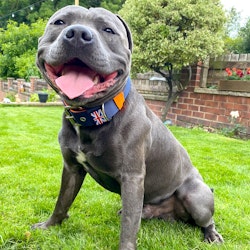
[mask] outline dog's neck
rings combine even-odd
[[[123,90],[110,100],[107,101],[101,105],[91,108],[86,108],[80,107],[76,109],[74,109],[70,107],[65,104],[65,109],[66,119],[68,119],[72,124],[73,125],[86,127],[95,126],[99,126],[104,124],[110,121],[113,117],[115,115],[121,110],[128,95],[130,91],[131,87],[131,79],[128,77],[126,84]]]

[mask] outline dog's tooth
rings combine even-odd
[[[100,76],[96,75],[93,80],[94,84],[98,84],[99,82],[99,77]]]

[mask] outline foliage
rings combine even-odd
[[[44,89],[42,92],[48,93],[48,98],[47,102],[55,102],[59,100],[60,98],[56,92],[54,90]],[[30,97],[29,101],[32,102],[39,102],[39,100],[38,93],[34,93],[30,95]]]
[[[59,96],[54,90],[50,89],[44,89],[43,92],[48,93],[48,100],[46,101],[51,102],[55,102],[59,100],[60,98]]]
[[[227,73],[227,79],[230,80],[250,80],[250,68],[248,68],[244,71],[240,69],[235,68],[229,69],[231,68],[226,68],[225,70]]]
[[[18,23],[23,23],[30,24],[37,21],[39,19],[48,19],[54,12],[60,8],[65,7],[63,6],[74,4],[74,0],[46,0],[42,1],[26,0],[11,0],[13,1],[5,0],[0,0],[0,26],[4,28],[6,27],[9,19]],[[103,0],[80,0],[80,5],[81,5],[87,8],[92,7],[97,7],[102,6],[116,13],[121,7],[125,0],[114,0],[110,1],[106,0],[102,1]]]
[[[225,35],[223,39],[224,40],[225,48],[225,52],[226,54],[233,53],[237,54],[242,52],[242,37],[239,36],[240,26],[240,21],[241,17],[240,12],[236,12],[238,11],[233,7],[229,10],[231,11],[226,11],[227,23],[226,21],[225,28]]]
[[[39,102],[39,98],[37,93],[32,93],[30,96],[29,101],[32,102]]]
[[[239,32],[239,35],[242,39],[242,52],[245,53],[250,53],[250,19],[249,17],[248,21],[247,21],[245,26],[241,28]]]
[[[83,186],[70,210],[70,218],[60,226],[52,227],[48,230],[31,230],[30,225],[45,220],[52,212],[59,191],[62,166],[62,159],[59,145],[57,141],[57,134],[61,125],[61,117],[64,107],[6,107],[0,106],[0,110],[4,119],[0,119],[0,149],[1,153],[0,162],[0,191],[1,195],[0,204],[1,209],[0,218],[0,248],[5,250],[16,249],[33,249],[50,250],[54,249],[73,250],[83,249],[88,250],[98,249],[113,250],[118,248],[119,228],[120,219],[116,212],[122,207],[119,196],[105,190],[87,176]],[[250,161],[249,155],[250,141],[245,141],[228,138],[221,135],[208,133],[198,129],[188,129],[172,126],[171,130],[188,151],[193,162],[198,168],[207,184],[214,189],[215,201],[215,220],[218,230],[224,237],[225,243],[219,246],[202,242],[202,235],[200,229],[178,222],[168,223],[158,220],[143,221],[138,236],[138,250],[147,249],[157,250],[162,249],[172,249],[179,250],[188,249],[211,250],[230,250],[249,249],[250,237],[249,233],[250,223],[249,216],[250,212],[249,201]]]
[[[55,12],[56,8],[55,7],[55,3],[58,1],[44,1],[46,2],[42,2],[39,6],[37,6],[35,10],[29,12],[28,16],[27,14],[27,18],[28,20],[24,22],[26,23],[33,23],[37,21],[35,20],[42,19],[47,19]]]
[[[225,33],[227,37],[236,37],[240,29],[241,25],[240,26],[240,21],[241,17],[240,12],[237,11],[235,7],[233,7],[228,11],[226,11],[227,23],[226,21],[225,28]]]
[[[150,69],[156,70],[163,69],[167,63],[172,63],[175,68],[192,64],[211,56],[223,53],[223,43],[222,39],[224,24],[226,20],[219,0],[211,0],[207,1],[199,0],[127,0],[120,12],[121,16],[128,22],[132,31],[134,43],[133,66],[135,72],[139,72],[146,71]]]
[[[239,123],[236,123],[231,126],[222,128],[221,131],[222,134],[228,137],[237,138],[241,137],[242,136],[243,138],[245,131],[246,133],[246,128]]]
[[[250,17],[247,21],[243,26],[241,26],[240,21],[241,17],[239,12],[237,12],[235,8],[232,8],[227,14],[227,21],[226,25],[224,41],[225,43],[225,53],[237,53],[235,54],[244,53],[250,53]]]
[[[229,119],[229,122],[232,124],[228,127],[225,127],[221,129],[222,134],[229,137],[233,137],[237,138],[243,136],[246,132],[246,128],[239,123],[239,111],[231,111]]]
[[[16,22],[10,21],[8,25],[6,30],[0,29],[0,67],[0,76],[3,77],[11,76],[12,77],[19,77],[27,79],[32,75],[38,75],[38,71],[35,64],[35,59],[37,44],[38,39],[41,35],[45,26],[45,22],[39,19],[36,23],[32,23],[30,26],[23,23],[19,25]]]
[[[66,5],[73,4],[73,0],[58,0],[50,1],[52,0],[39,1],[34,4],[34,0],[21,0],[17,1],[1,0],[0,5],[0,21],[1,25],[0,32],[0,76],[5,78],[10,76],[17,78],[23,78],[27,79],[31,76],[41,76],[35,64],[35,60],[37,48],[37,40],[42,35],[46,21],[42,21],[50,17],[56,10]],[[101,5],[113,11],[117,12],[121,7],[124,0],[100,1],[102,0],[82,0],[81,3],[84,7],[97,7]],[[10,16],[11,12],[13,12],[14,16]],[[13,19],[8,21],[9,18]],[[23,6],[29,6],[27,8]]]
[[[15,94],[11,92],[7,92],[9,93],[6,93],[6,98],[8,98],[11,102],[15,102],[16,101]]]
[[[6,27],[8,20],[9,19],[10,19],[17,22],[17,23],[21,23],[23,22],[27,24],[30,24],[35,21],[42,18],[42,19],[46,19],[52,15],[56,10],[64,6],[75,3],[74,2],[74,0],[52,0],[54,1],[48,0],[41,1],[27,0],[16,0],[12,1],[6,0],[1,0],[0,5],[0,16],[5,16],[5,18],[0,19],[2,26],[2,27]],[[83,2],[88,2],[88,0],[87,0]]]
[[[113,12],[113,13],[117,13],[121,8],[125,1],[126,0],[103,0],[105,1],[101,1],[101,7],[105,8]]]
[[[14,75],[22,78],[25,78],[27,81],[30,77],[31,76],[40,76],[40,73],[37,68],[35,62],[36,53],[37,49],[35,48],[33,48],[23,53],[20,57],[16,57],[15,64],[15,68],[16,68],[15,72],[17,73]],[[13,74],[12,75],[13,77]]]
[[[243,52],[243,41],[242,37],[238,36],[235,37],[225,36],[223,40],[224,40],[225,48],[225,54],[231,54],[229,53],[239,54]]]

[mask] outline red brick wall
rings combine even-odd
[[[220,128],[226,127],[232,125],[230,122],[230,111],[239,111],[239,117],[236,121],[248,129],[248,134],[250,134],[250,97],[215,94],[209,93],[196,93],[195,88],[199,87],[200,77],[200,71],[199,67],[195,75],[193,76],[188,88],[182,92],[176,102],[173,103],[165,119],[169,119],[173,122],[171,123],[182,126],[199,125],[207,127]],[[161,118],[162,110],[165,104],[165,101],[150,100],[146,100],[149,107]]]
[[[0,90],[0,102],[3,101],[3,100],[5,96],[4,92],[1,91],[1,88]]]
[[[154,112],[159,118],[162,118],[162,110],[165,105],[166,102],[162,101],[154,100],[147,100],[146,98],[146,102],[147,104]]]

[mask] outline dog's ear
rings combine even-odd
[[[132,52],[133,44],[131,31],[130,30],[128,26],[124,20],[118,15],[117,16],[118,18],[122,23],[126,30],[127,34],[128,44],[129,44],[129,48],[132,54]]]

